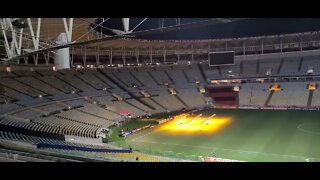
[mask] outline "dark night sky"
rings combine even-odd
[[[254,18],[236,22],[219,24],[198,28],[183,30],[176,31],[150,35],[137,38],[154,39],[201,39],[228,38],[243,37],[256,36],[269,35],[284,34],[301,32],[316,31],[320,31],[320,18]],[[146,29],[159,27],[159,18],[150,18],[138,28],[135,30],[138,31]],[[110,21],[105,24],[109,27],[123,29],[122,22],[120,18]],[[143,18],[130,18],[130,30],[137,25]],[[181,23],[184,23],[197,21],[201,18],[182,18]],[[175,24],[175,20],[166,18],[164,22],[166,26]],[[206,19],[205,17],[200,20]]]

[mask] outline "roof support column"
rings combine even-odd
[[[281,37],[280,42],[280,48],[282,54],[283,45],[282,40],[282,39]]]
[[[6,30],[5,32],[6,26],[6,19],[4,18],[0,20],[1,27],[5,42],[4,44],[5,48],[8,58],[9,58],[13,57],[14,53],[13,55],[13,51],[12,47],[10,47],[7,37]]]
[[[24,59],[25,64],[28,65],[28,56],[25,56]]]
[[[261,51],[263,55],[264,51],[264,47],[263,49],[264,46],[264,42],[262,38],[261,47]]]
[[[150,48],[150,63],[154,62],[153,61],[152,57],[153,59],[152,55],[153,56],[152,46]]]
[[[194,59],[194,47],[192,43],[191,47],[191,51],[192,49],[191,54],[191,60],[193,63]]]
[[[99,67],[99,63],[100,59],[99,60],[100,56],[100,49],[98,45],[97,49],[96,58],[96,63],[97,67]]]
[[[37,66],[38,64],[38,55],[40,54],[34,54],[33,56],[35,65]]]
[[[299,47],[300,45],[300,51],[302,51],[302,36],[300,36],[300,42]]]
[[[136,51],[136,56],[137,66],[139,63],[139,48],[137,48]]]
[[[84,66],[88,65],[86,63],[87,53],[87,49],[85,45],[84,50],[83,63]]]
[[[70,18],[69,22],[69,26],[67,23],[67,19],[66,18],[62,18],[64,25],[65,30],[67,37],[68,42],[71,42],[72,38],[73,21],[73,18]]]
[[[209,42],[208,45],[207,49],[208,53],[208,58],[207,56],[209,62],[210,57],[210,53],[209,55],[210,51],[210,47],[211,49]]]
[[[14,29],[11,21],[8,17],[7,20],[7,25],[9,25],[12,35],[12,42],[10,43],[13,43],[11,47],[12,54],[16,54],[20,55],[21,53],[22,38],[23,28],[20,29],[19,39],[19,43],[17,40],[17,38],[16,29]]]
[[[178,44],[178,49],[177,53],[178,63],[180,60],[180,48]]]
[[[129,18],[122,18],[122,19],[124,30],[127,34],[129,31]]]
[[[38,18],[38,23],[36,29],[37,27],[36,35],[37,36],[35,36],[31,20],[30,18],[27,18],[28,23],[30,31],[32,37],[33,43],[35,50],[38,50],[39,48],[39,44],[40,30],[41,22],[41,18]]]
[[[164,47],[163,56],[164,64],[166,64],[166,47]]]
[[[125,47],[121,48],[123,49],[122,54],[123,61],[123,65],[127,64],[126,63],[126,60]]]
[[[113,55],[113,50],[111,46],[109,54],[109,64],[112,65],[113,64],[112,60],[113,56],[112,53]]]
[[[74,50],[75,52],[74,47],[72,47],[71,52],[71,56],[70,65],[73,66],[74,64]]]
[[[44,57],[46,65],[50,64],[49,63],[49,52],[45,53],[44,52]]]
[[[243,55],[246,55],[245,42],[244,40],[243,43]]]

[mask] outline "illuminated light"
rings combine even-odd
[[[156,131],[164,133],[170,133],[175,135],[184,134],[204,134],[211,135],[216,133],[220,131],[230,124],[233,120],[229,117],[217,117],[216,114],[212,115],[208,117],[201,117],[204,115],[200,114],[192,117],[187,116],[187,114],[180,114],[182,115],[175,116],[172,121],[170,121],[161,125],[157,127]]]
[[[230,71],[229,69],[228,73],[232,73],[231,69]]]
[[[53,67],[53,71],[57,71],[56,67],[54,65]]]
[[[10,73],[11,71],[11,67],[9,65],[7,68],[6,66],[6,71]]]
[[[72,107],[70,106],[68,106],[69,111]]]
[[[39,97],[40,98],[44,97],[40,94]]]

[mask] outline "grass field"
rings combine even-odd
[[[231,159],[253,162],[292,162],[320,161],[320,113],[316,111],[270,111],[266,110],[262,111],[252,110],[208,110],[201,112],[204,116],[216,113],[218,117],[228,117],[233,121],[214,134],[192,133],[185,134],[163,131],[161,129],[165,124],[157,125],[153,128],[136,133],[125,138],[117,138],[118,128],[112,136],[116,144],[123,146],[129,146],[138,151],[158,155],[169,156],[187,159],[196,160],[198,156],[210,156],[214,151],[217,157]],[[121,127],[122,129],[140,127],[146,124],[156,124],[150,120],[133,121]]]

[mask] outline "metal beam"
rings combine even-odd
[[[37,30],[36,34],[37,32],[37,36],[34,35],[34,31],[32,25],[31,19],[29,18],[27,18],[28,23],[32,39],[35,50],[38,50],[39,48],[39,38],[40,32],[41,18],[38,18]]]
[[[67,20],[66,18],[62,18],[63,20],[65,31],[67,35],[68,43],[70,43],[72,39],[72,35],[73,23],[73,18],[70,18],[69,23],[69,24],[68,26]]]
[[[31,52],[28,52],[22,55],[16,56],[9,59],[11,61],[12,59],[12,61],[19,58],[33,54],[38,53],[56,50],[57,49],[62,49],[67,47],[84,45],[86,44],[90,44],[108,41],[117,39],[126,38],[133,38],[138,36],[147,35],[166,32],[173,31],[178,29],[182,30],[183,29],[188,29],[203,26],[222,23],[227,21],[221,21],[221,19],[211,19],[202,21],[198,22],[195,22],[178,25],[170,26],[162,28],[158,28],[134,32],[123,35],[123,34],[116,35],[114,36],[101,38],[77,43],[68,43],[64,45],[60,45],[44,49]],[[247,19],[248,18],[233,18],[235,19],[231,21],[235,21]]]
[[[5,24],[6,20],[5,22],[5,18],[4,18],[0,20],[0,24],[1,24],[2,31],[4,38],[5,42],[4,40],[5,43],[4,44],[5,48],[8,58],[12,58],[13,57],[10,46],[9,45],[5,29],[6,29]]]

